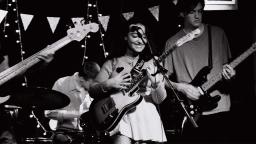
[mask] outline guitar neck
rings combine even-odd
[[[141,71],[141,73],[135,77],[132,81],[130,86],[125,90],[126,93],[133,92],[138,86],[142,81],[148,78],[146,74],[144,73],[146,72]],[[177,46],[175,44],[174,46],[165,52],[159,57],[157,61],[160,62],[165,59],[170,52]]]
[[[43,49],[29,57],[13,66],[0,73],[0,86],[2,85],[13,78],[20,74],[21,74],[31,67],[36,64],[40,61],[41,61],[37,56],[45,52],[49,53],[53,53],[61,48],[70,42],[71,42],[71,39],[67,36],[66,36],[47,47]]]
[[[229,64],[232,68],[235,68],[237,66],[249,56],[256,50],[256,47],[254,43],[250,48],[243,53]],[[223,74],[219,73],[215,75],[211,78],[211,79],[204,83],[201,87],[203,90],[203,91],[207,91],[208,90],[218,82],[222,79],[222,75]]]
[[[133,79],[130,86],[125,90],[126,93],[133,92],[134,92],[134,90],[138,87],[141,82],[147,78],[147,76],[145,72],[146,71],[143,71]]]
[[[177,45],[176,44],[171,47],[171,48],[164,52],[163,53],[162,55],[158,57],[158,61],[161,62],[172,52],[176,47],[177,49]]]
[[[164,60],[173,50],[187,42],[193,40],[197,34],[198,35],[200,32],[200,31],[198,28],[194,30],[182,37],[176,41],[174,45],[171,45],[171,49],[170,47],[167,51],[163,52],[163,53],[160,57],[159,55],[158,61],[160,62]]]

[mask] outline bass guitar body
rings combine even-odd
[[[203,91],[203,96],[202,94],[198,100],[191,100],[187,98],[185,101],[187,110],[188,110],[189,114],[193,116],[196,121],[202,113],[204,111],[208,111],[213,109],[217,107],[218,105],[218,101],[219,101],[221,97],[218,95],[211,97],[208,92]],[[207,81],[207,76],[209,73],[211,69],[210,67],[206,66],[200,70],[196,76],[190,83],[192,85],[196,87],[200,87],[201,85]]]

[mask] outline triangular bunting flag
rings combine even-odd
[[[172,0],[173,4],[176,5],[177,5],[178,1],[179,0]]]
[[[101,16],[100,15],[99,20],[103,27],[106,32],[107,28],[110,16]]]
[[[149,10],[153,15],[156,19],[158,22],[159,20],[159,6],[156,6],[149,8]]]
[[[128,12],[126,13],[122,13],[122,14],[125,18],[127,21],[134,16],[134,12]]]
[[[33,18],[33,15],[25,14],[20,14],[21,18],[24,28],[25,32],[30,23]]]
[[[50,25],[52,32],[54,33],[55,30],[60,19],[60,17],[47,17],[47,19]]]
[[[9,11],[1,10],[0,11],[0,23],[1,23],[3,19],[4,19],[8,12]]]

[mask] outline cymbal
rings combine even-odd
[[[70,99],[64,94],[60,92],[53,90],[45,88],[39,87],[22,87],[12,91],[9,95],[11,96],[10,99],[4,104],[9,104],[18,106],[22,107],[35,108],[46,110],[50,110],[62,108],[66,106],[70,103]]]

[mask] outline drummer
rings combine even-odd
[[[53,110],[45,110],[45,116],[51,119],[57,120],[57,124],[54,137],[53,138],[54,143],[58,144],[59,143],[63,144],[64,143],[83,143],[83,134],[81,134],[82,129],[80,126],[79,119],[81,115],[89,110],[89,107],[93,99],[89,96],[88,91],[90,85],[100,70],[99,65],[95,62],[85,62],[79,71],[74,73],[73,75],[60,78],[54,83],[53,90],[59,91],[67,95],[70,99],[70,104],[65,107],[61,109]]]

